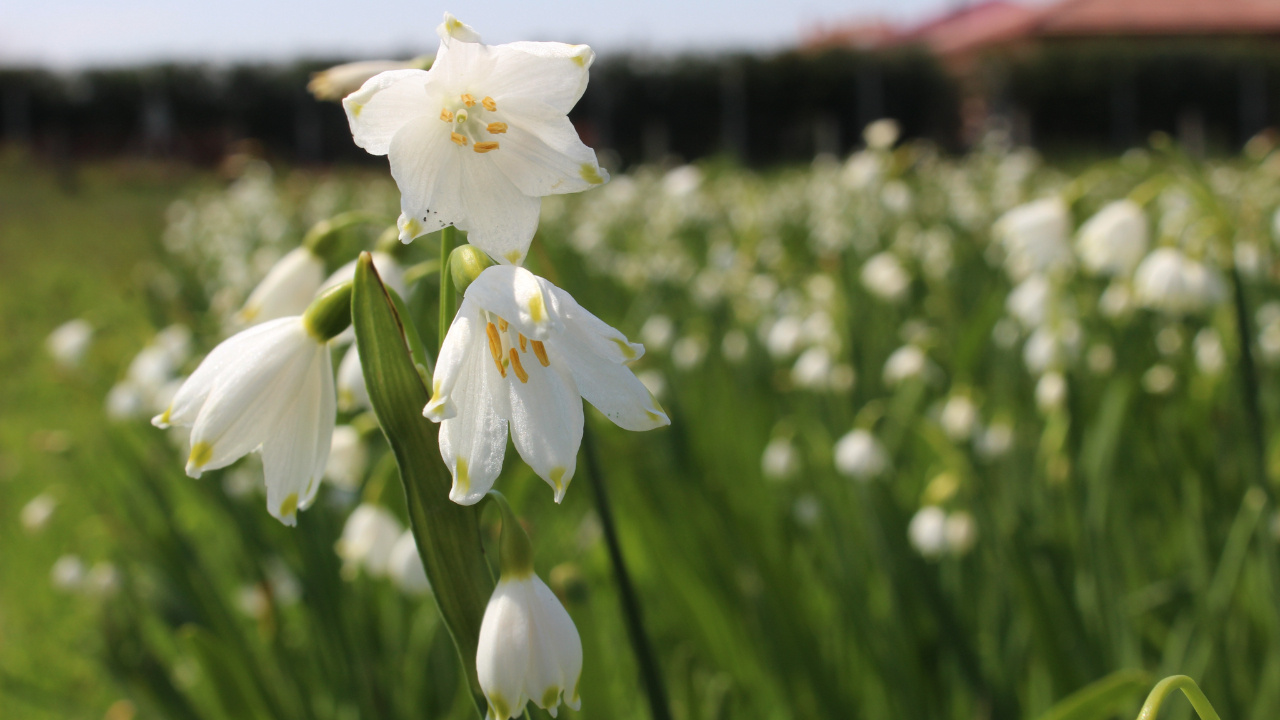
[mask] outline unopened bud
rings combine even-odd
[[[310,304],[303,315],[303,322],[309,333],[321,342],[327,342],[347,329],[351,324],[351,299],[353,285],[352,281],[346,281],[325,291]]]
[[[455,288],[460,295],[464,294],[467,288],[484,270],[496,264],[485,252],[474,246],[469,244],[459,246],[452,251],[449,258],[449,268]]]
[[[330,249],[340,232],[355,225],[366,222],[377,222],[376,218],[367,213],[359,211],[348,211],[318,222],[311,227],[304,237],[302,245],[318,255],[325,255]]]

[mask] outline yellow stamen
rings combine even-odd
[[[506,123],[498,122],[488,123],[486,128],[489,133],[494,134],[499,134],[506,133],[508,129],[508,125]]]
[[[498,326],[500,331],[506,332],[509,326],[508,321],[502,318],[498,318]]]
[[[498,330],[492,322],[487,324],[486,331],[488,338],[490,351],[494,361],[502,377],[506,378],[506,372],[502,359],[501,340],[498,333]]]
[[[526,342],[527,344],[527,338],[523,334],[519,334],[518,337],[519,344],[522,352],[527,351]]]
[[[532,341],[533,350],[541,365],[545,367],[549,367],[549,359],[546,352],[544,344],[540,341],[535,341]]]
[[[481,102],[482,106],[487,110],[491,112],[496,111],[496,103],[492,97],[486,96]]]
[[[468,143],[466,137],[456,132],[451,132],[451,141],[460,146],[464,146]]]
[[[440,116],[440,119],[445,122],[452,122],[454,117],[453,113],[446,108],[442,108]]]
[[[466,93],[461,95],[461,99],[464,104],[468,107],[473,107],[476,103],[474,98],[470,93]]]
[[[474,152],[483,154],[499,148],[499,142],[489,141],[487,142],[477,142],[473,147]]]
[[[509,353],[512,368],[519,380],[523,383],[527,383],[529,378],[527,371],[523,367],[519,359],[519,355],[514,348],[510,348]]]

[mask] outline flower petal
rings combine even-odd
[[[510,323],[520,333],[531,339],[544,340],[563,325],[551,294],[555,287],[522,267],[506,265],[496,265],[485,269],[465,291],[465,296],[468,301]]]
[[[545,368],[537,360],[523,362],[526,373],[522,378],[513,371],[508,373],[507,381],[510,388],[510,431],[516,449],[527,464],[554,489],[556,503],[561,502],[576,469],[576,458],[582,437],[584,418],[581,397],[568,371],[553,364]],[[532,360],[532,352],[524,356]]]
[[[529,632],[529,599],[525,580],[503,580],[499,581],[490,599],[483,617],[478,642],[476,665],[478,679],[490,705],[490,717],[502,720],[520,715],[528,699],[524,689],[529,664],[532,639]]]
[[[523,100],[511,103],[503,108],[510,121],[501,141],[501,151],[492,154],[492,160],[522,193],[533,196],[579,192],[606,182],[609,174],[599,166],[595,152],[583,144],[569,119],[563,115],[542,119],[521,111],[523,106],[532,105],[538,101]]]
[[[480,248],[500,262],[518,264],[522,262],[537,229],[541,203],[540,198],[527,195],[498,167],[491,153],[479,155],[468,149],[453,147],[457,153],[465,153],[471,157],[459,158],[461,169],[461,186],[458,194],[462,203],[462,216],[452,220],[458,227],[468,232],[468,242]]]
[[[158,427],[165,428],[171,426],[189,426],[194,423],[201,408],[228,367],[240,363],[244,355],[263,341],[262,336],[272,334],[275,326],[281,323],[262,323],[240,332],[216,346],[182,385],[172,400],[168,410],[151,421]]]
[[[406,243],[417,237],[440,229],[450,224],[463,225],[457,221],[463,217],[461,170],[459,148],[450,141],[450,130],[437,117],[418,117],[406,123],[392,138],[388,151],[391,172],[401,192],[401,217],[397,223],[402,241]]]
[[[645,431],[671,424],[670,420],[652,394],[627,366],[610,361],[593,354],[590,349],[569,339],[566,334],[559,337],[556,343],[546,346],[552,366],[566,367],[571,372],[575,386],[582,396],[615,424],[624,429],[634,431]]]
[[[329,452],[335,419],[335,403],[332,380],[332,369],[328,349],[318,345],[304,376],[304,381],[290,407],[284,410],[269,437],[264,440],[262,449],[268,511],[286,525],[296,525],[296,512],[309,506],[315,497]]]
[[[406,69],[379,73],[364,83],[360,89],[343,99],[343,106],[346,112],[355,144],[374,155],[387,155],[395,135],[410,121],[430,114],[431,108],[439,102],[433,102],[429,90],[429,72],[417,69]]]
[[[533,98],[545,103],[559,115],[566,115],[581,97],[588,83],[588,71],[595,58],[594,52],[588,45],[573,45],[551,42],[518,42],[488,47],[493,61],[493,68],[483,82],[486,93],[494,98],[500,108],[504,108],[504,101],[520,98]]]
[[[457,404],[449,400],[465,368],[464,363],[468,362],[469,354],[478,334],[483,335],[483,322],[480,316],[481,309],[474,301],[464,299],[447,333],[436,363],[432,380],[432,395],[423,411],[424,416],[436,422],[457,416]]]
[[[487,339],[483,333],[473,333],[457,377],[449,394],[458,414],[441,422],[439,441],[442,458],[454,477],[449,499],[464,505],[474,504],[484,497],[501,471],[506,447],[508,407],[507,393],[497,367],[488,356]]]
[[[580,636],[573,621],[559,599],[539,577],[534,575],[531,582],[539,611],[537,620],[538,632],[547,655],[552,658],[559,688],[564,692],[564,702],[576,711],[580,706],[577,687],[582,668],[583,654]],[[547,705],[540,702],[541,694],[531,693],[532,699],[547,710]]]
[[[631,342],[621,332],[604,322],[584,308],[566,291],[547,283],[548,290],[557,313],[562,319],[565,333],[573,343],[582,345],[596,355],[615,363],[622,363],[637,360],[645,354],[643,345]]]

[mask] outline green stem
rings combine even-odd
[[[584,427],[582,442],[589,478],[594,490],[594,500],[614,572],[628,633],[647,693],[652,717],[656,720],[672,720],[659,667],[644,626],[639,601],[623,558],[606,491],[605,482],[588,428]]]
[[[1230,274],[1233,288],[1234,309],[1240,346],[1239,363],[1241,390],[1248,420],[1253,459],[1255,467],[1254,483],[1263,489],[1267,496],[1268,500],[1272,499],[1269,485],[1266,480],[1265,445],[1265,435],[1261,410],[1259,403],[1259,383],[1253,353],[1249,314],[1242,279],[1237,269],[1233,267]]]
[[[447,226],[441,230],[439,267],[440,271],[439,307],[438,348],[442,347],[448,330],[448,322],[451,315],[450,311],[451,301],[448,268],[448,259],[455,240],[456,228],[452,226]]]
[[[1183,675],[1177,675],[1166,678],[1158,683],[1150,693],[1139,714],[1137,720],[1155,720],[1164,699],[1175,690],[1182,690],[1201,720],[1220,720],[1219,716],[1197,684],[1190,677]]]

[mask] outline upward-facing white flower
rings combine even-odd
[[[221,343],[207,356],[177,392],[168,410],[151,421],[159,427],[191,426],[191,450],[185,471],[197,479],[204,471],[224,467],[257,448],[262,450],[269,512],[288,526],[296,524],[296,511],[308,507],[313,500],[328,458],[335,419],[335,395],[328,341],[302,317],[293,316],[269,321],[242,331]]]
[[[486,494],[501,470],[509,424],[511,437],[522,458],[553,488],[559,503],[574,473],[584,422],[581,399],[586,399],[617,425],[628,430],[646,430],[670,424],[665,412],[625,363],[640,358],[644,349],[581,307],[569,294],[518,266],[498,265],[486,268],[470,286],[442,346],[432,383],[432,396],[423,414],[441,424],[439,439],[441,453],[454,478],[450,498],[461,504],[474,504]]]
[[[475,31],[448,14],[438,29],[442,42],[430,71],[409,69],[380,73],[343,101],[356,144],[374,155],[388,155],[392,173],[402,193],[399,225],[402,242],[453,225],[468,232],[468,240],[502,262],[520,263],[537,228],[541,196],[582,191],[607,180],[592,150],[583,144],[566,115],[584,92],[595,53],[587,45],[523,42],[492,46],[482,44]]]

